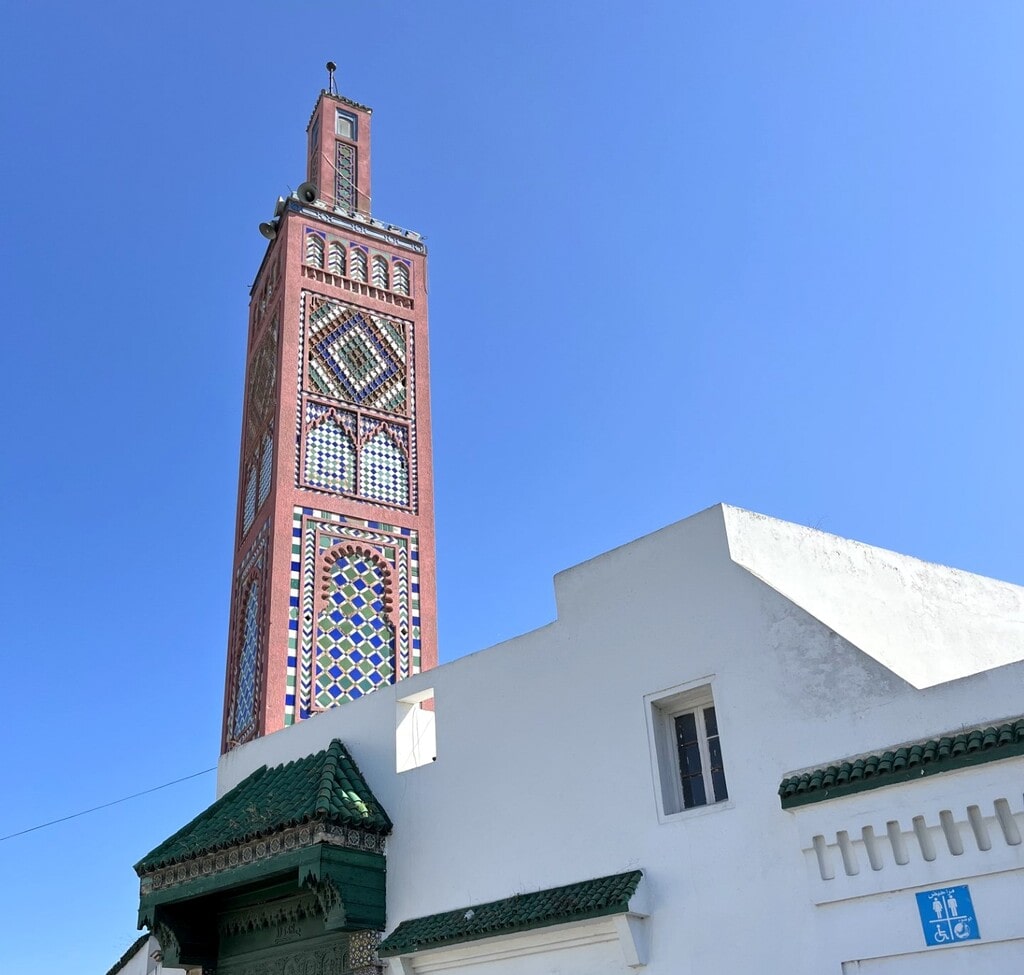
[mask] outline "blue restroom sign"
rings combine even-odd
[[[981,938],[968,886],[958,885],[917,893],[916,897],[926,944],[930,946],[952,944]]]

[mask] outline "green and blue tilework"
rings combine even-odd
[[[356,453],[350,435],[336,417],[330,414],[306,433],[304,465],[304,483],[309,486],[336,493],[353,493],[355,486]]]
[[[261,447],[257,509],[262,505],[269,495],[271,486],[273,469],[273,436],[268,432],[263,439]]]
[[[359,494],[367,498],[391,504],[406,506],[409,500],[409,473],[405,455],[392,438],[382,429],[364,443],[359,453]]]
[[[242,538],[246,536],[253,522],[257,508],[256,500],[257,492],[257,469],[254,463],[246,473],[242,517]]]
[[[406,342],[405,329],[402,323],[334,302],[324,301],[309,316],[308,355],[308,376],[311,389],[334,399],[372,408],[401,413],[406,411]]]
[[[393,605],[386,622],[391,631],[392,658],[388,663],[393,673],[374,671],[390,682],[419,671],[421,646],[417,533],[411,529],[309,508],[295,508],[293,513],[288,650],[285,709],[285,724],[291,724],[323,708],[318,696],[330,690],[315,682],[321,673],[328,673],[338,690],[351,691],[340,686],[341,678],[329,673],[332,663],[323,668],[321,638],[326,633],[329,645],[335,646],[335,638],[320,624],[331,611],[318,579],[322,580],[339,546],[355,543],[373,553],[390,575]],[[356,660],[358,679],[349,673],[353,667],[337,668],[363,693],[360,681],[376,686],[369,673],[363,673]],[[331,698],[336,704],[357,695],[345,693]],[[373,632],[360,633],[361,644],[372,639]],[[341,639],[352,636],[338,629]],[[355,628],[364,625],[349,618]],[[337,561],[352,554],[345,551]]]
[[[307,291],[302,294],[298,379],[303,390],[297,412],[297,436],[296,485],[306,488],[416,510],[416,441],[414,364],[412,323],[378,316]]]
[[[394,677],[393,659],[394,635],[386,613],[386,569],[378,559],[357,552],[340,556],[329,569],[328,582],[317,622],[315,669],[313,680],[315,703],[322,708],[330,707],[345,697],[355,699],[383,684],[392,682]]]
[[[238,666],[236,699],[232,727],[232,736],[238,738],[252,721],[255,704],[255,691],[259,641],[259,579],[252,579],[246,600],[242,640]]]
[[[232,610],[232,677],[230,706],[228,712],[228,733],[236,742],[244,740],[255,732],[261,663],[263,596],[265,592],[269,528],[268,522],[264,521],[257,536],[238,569],[236,577]]]

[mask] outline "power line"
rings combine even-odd
[[[1,842],[38,830],[57,824],[155,792],[194,778],[207,774],[216,770],[215,766],[142,791],[46,822],[0,837]]]

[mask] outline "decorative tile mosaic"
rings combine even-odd
[[[332,240],[329,245],[328,255],[328,268],[334,275],[344,276],[346,273],[346,268],[345,249],[343,244],[336,240]]]
[[[355,485],[356,454],[351,435],[332,410],[316,425],[307,430],[304,454],[304,483],[312,487],[337,493],[353,493]]]
[[[269,496],[272,479],[273,467],[273,436],[268,432],[264,437],[261,447],[259,474],[259,480],[257,504],[257,510]]]
[[[366,282],[367,278],[367,251],[365,247],[357,244],[352,244],[349,253],[350,264],[349,277],[353,280],[361,282]]]
[[[259,643],[259,613],[260,607],[258,578],[254,578],[250,583],[245,606],[242,640],[236,679],[237,688],[232,726],[232,736],[236,738],[243,732],[252,720],[255,705],[256,677]]]
[[[413,374],[412,323],[386,318],[306,292],[300,309],[305,318],[300,327],[299,383],[303,387],[297,419],[296,486],[416,510],[415,384]],[[337,363],[330,369],[323,361],[323,346],[330,344],[332,335],[349,327],[337,343],[347,343],[345,357],[357,359],[368,378],[362,390],[355,389],[352,377]],[[395,418],[387,409],[389,386],[376,386],[376,393],[369,387],[390,373],[396,383],[398,369],[405,367],[404,397],[400,404],[414,415],[408,420]],[[350,434],[348,445],[342,441],[340,431],[319,430],[328,414]],[[371,367],[363,348],[368,343],[373,345],[380,362]],[[332,399],[320,398],[324,386],[329,388]],[[349,444],[356,453],[350,468]],[[352,406],[341,407],[339,396]],[[369,339],[363,329],[371,330]]]
[[[306,422],[304,432],[301,486],[408,508],[410,493],[410,481],[408,460],[409,430],[405,423],[385,422],[376,417],[362,416],[357,419],[357,413],[307,399],[305,405]]]
[[[395,260],[393,264],[392,279],[392,290],[407,297],[410,293],[410,269],[407,262],[400,260]]]
[[[389,590],[389,570],[373,550],[354,546],[340,546],[327,553],[321,593],[321,607],[317,617],[313,682],[313,696],[315,707],[328,708],[344,698],[355,699],[394,679],[394,631],[389,619],[392,599]]]
[[[404,453],[391,437],[384,430],[380,430],[361,447],[359,455],[359,492],[363,497],[387,503],[406,506],[409,499],[409,481],[408,464]]]
[[[305,263],[310,266],[318,268],[323,268],[324,258],[325,235],[321,232],[306,228],[305,233]]]
[[[252,525],[256,510],[257,478],[257,469],[254,463],[248,470],[246,474],[244,493],[242,517],[242,538],[246,536]]]
[[[404,323],[335,302],[320,299],[312,302],[308,320],[308,388],[322,395],[363,406],[395,412],[406,412],[407,355],[406,332]]]
[[[274,410],[279,328],[276,314],[262,338],[249,368],[249,385],[246,397],[246,420],[243,456],[248,459],[256,448],[260,438],[272,422]]]
[[[315,682],[315,676],[326,672],[333,682],[342,680],[329,672],[331,664],[324,670],[316,658],[323,653],[318,643],[323,631],[320,624],[326,607],[323,583],[331,566],[354,551],[367,552],[387,569],[389,586],[384,592],[394,594],[386,619],[392,630],[392,656],[388,680],[400,679],[420,670],[420,623],[418,557],[418,538],[415,530],[309,508],[295,508],[293,516],[287,687],[284,705],[286,725],[305,718],[322,706],[314,696],[331,692]],[[369,686],[376,686],[369,674],[360,673],[358,681],[339,665],[339,669],[361,694],[365,692],[359,681],[369,681]],[[336,704],[354,696],[349,689],[334,685],[345,693],[331,700]],[[364,625],[349,617],[349,624],[354,628]]]
[[[236,744],[251,737],[255,733],[261,674],[263,669],[262,634],[263,605],[267,582],[269,523],[264,521],[251,546],[240,564],[236,574],[232,604],[228,672],[232,676],[226,710],[228,726],[229,744]]]
[[[356,150],[354,146],[338,141],[336,145],[335,174],[335,202],[336,206],[356,209]]]

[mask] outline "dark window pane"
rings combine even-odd
[[[717,769],[712,769],[711,775],[715,801],[720,802],[726,800],[728,796],[723,768]]]
[[[716,715],[714,706],[703,709],[706,733],[709,737],[718,734]]]
[[[720,739],[716,736],[708,739],[709,754],[711,767],[712,770],[723,767],[720,743]]]
[[[692,743],[684,746],[679,749],[680,768],[682,775],[700,775],[702,770],[701,760],[699,747],[697,743]]]
[[[685,808],[706,805],[707,801],[703,777],[699,775],[682,778],[683,795]]]
[[[675,727],[677,739],[680,745],[686,744],[697,741],[696,716],[693,712],[677,716],[675,719]]]

